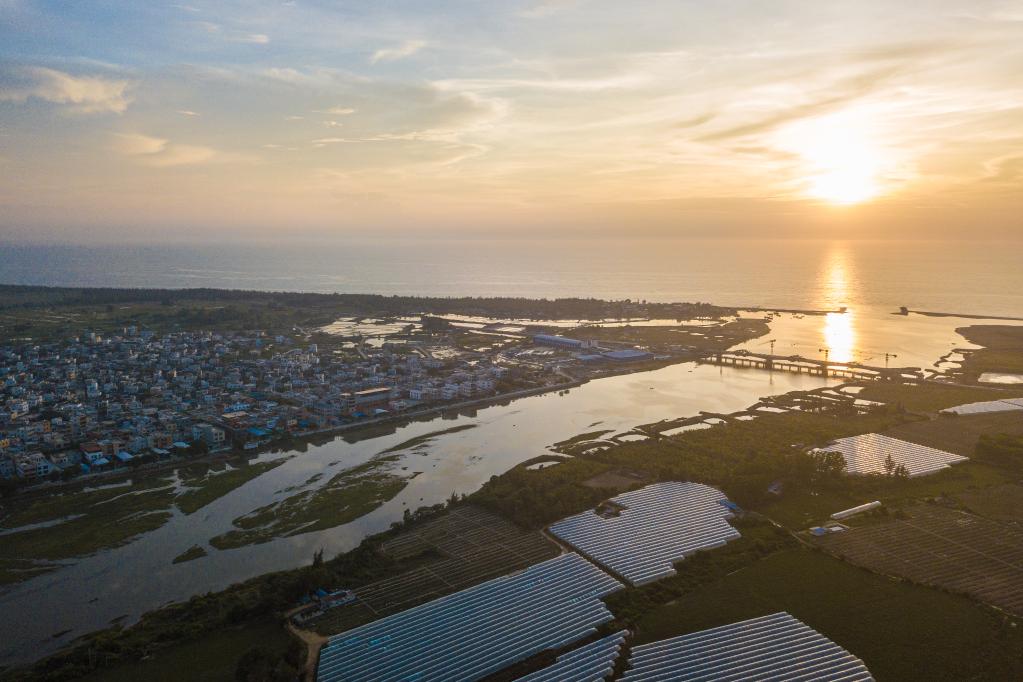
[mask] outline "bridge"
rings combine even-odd
[[[803,357],[798,355],[785,356],[757,353],[740,350],[729,352],[722,352],[703,356],[700,361],[708,364],[800,373],[828,377],[836,377],[860,380],[902,381],[906,374],[916,378],[923,378],[920,368],[914,367],[891,368],[866,365],[854,362],[831,362]]]

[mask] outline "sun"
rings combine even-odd
[[[831,115],[801,120],[789,126],[779,134],[778,145],[787,151],[796,153],[801,161],[798,185],[806,196],[837,205],[851,205],[870,201],[883,193],[881,179],[886,162],[881,147],[877,144],[870,116],[861,112],[850,111]]]

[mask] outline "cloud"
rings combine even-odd
[[[264,34],[232,34],[228,39],[234,42],[257,44],[266,44],[270,42],[270,40],[268,36]]]
[[[336,115],[349,115],[355,113],[356,109],[348,107],[336,107],[325,110],[325,113]]]
[[[396,47],[380,49],[375,52],[370,59],[370,63],[375,64],[381,62],[389,62],[398,60],[413,55],[422,49],[427,44],[423,41],[419,40],[409,40]]]
[[[11,79],[0,75],[0,101],[24,102],[31,98],[68,106],[70,110],[80,113],[124,113],[131,101],[127,93],[132,84],[129,80],[113,79],[97,76],[77,76],[45,67],[26,67],[13,71]]]
[[[116,134],[114,149],[123,155],[136,158],[139,162],[152,167],[162,168],[206,163],[215,161],[222,162],[243,160],[242,156],[226,154],[210,147],[204,146],[173,143],[166,139],[137,133]]]
[[[197,117],[201,115],[197,112],[189,110],[178,110],[175,112],[183,116],[192,117]]]

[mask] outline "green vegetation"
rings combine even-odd
[[[976,457],[978,439],[987,434],[996,434],[1000,433],[1023,436],[1023,420],[1018,412],[1000,412],[970,415],[946,416],[930,420],[904,423],[888,430],[887,435],[921,444],[968,457]]]
[[[527,528],[538,528],[566,516],[595,506],[616,492],[612,489],[592,488],[582,485],[584,481],[611,468],[607,464],[583,459],[570,459],[556,466],[531,471],[521,465],[500,476],[493,477],[478,491],[467,498],[471,502],[487,508]]]
[[[978,490],[963,491],[956,497],[966,511],[998,521],[1023,526],[1023,486],[1016,484],[1006,484]]]
[[[551,450],[568,455],[573,456],[577,454],[583,454],[593,446],[593,441],[599,440],[603,436],[609,433],[614,433],[613,429],[599,430],[577,435],[571,438],[556,443],[550,446]]]
[[[976,450],[977,459],[983,461],[1018,472],[1023,472],[1023,437],[1016,435],[1003,434],[984,434],[980,436]]]
[[[27,580],[55,569],[57,565],[39,565],[29,560],[13,559],[6,559],[0,559],[0,586],[12,584]]]
[[[331,528],[351,521],[368,513],[396,495],[407,485],[409,479],[379,470],[381,466],[394,460],[394,456],[376,459],[336,475],[321,488],[305,491],[257,509],[232,521],[239,530],[233,530],[210,539],[210,543],[220,550],[267,542],[275,538]]]
[[[276,467],[285,462],[288,458],[283,458],[272,461],[242,465],[238,468],[217,472],[210,469],[202,477],[184,477],[184,484],[194,488],[177,495],[175,499],[176,506],[186,514],[191,514],[229,493],[249,481]]]
[[[735,310],[702,303],[662,303],[570,298],[560,299],[491,298],[437,298],[359,294],[326,294],[203,289],[164,290],[151,289],[73,288],[0,285],[0,338],[50,338],[79,334],[84,328],[109,333],[133,324],[159,331],[198,329],[260,329],[291,330],[294,326],[321,327],[343,316],[368,315],[387,318],[425,313],[478,315],[500,319],[569,319],[712,318],[735,314]]]
[[[858,397],[881,402],[915,412],[934,413],[946,408],[968,403],[1023,396],[1023,391],[1000,390],[928,383],[915,385],[884,382],[868,383]]]
[[[795,548],[768,557],[651,611],[638,620],[637,644],[786,610],[860,657],[878,680],[1008,680],[1023,677],[1023,630],[1014,619],[965,598],[879,576],[819,552]]]
[[[87,675],[82,682],[136,682],[141,679],[150,682],[178,682],[182,680],[193,682],[218,682],[235,679],[235,673],[242,658],[254,647],[264,650],[268,657],[280,658],[288,652],[293,640],[282,626],[271,618],[212,632],[196,640],[162,650],[157,650],[144,661],[124,665]],[[254,679],[272,679],[268,676]]]
[[[137,490],[131,487],[115,487],[83,492],[69,492],[36,499],[23,508],[9,513],[3,520],[4,528],[11,528],[66,519],[52,525],[6,534],[0,542],[0,561],[5,569],[5,579],[21,578],[26,579],[45,568],[39,565],[32,571],[12,570],[13,562],[38,561],[52,561],[85,555],[125,544],[136,536],[159,528],[171,517],[170,508],[174,490],[167,478],[146,482],[150,487]]]
[[[206,550],[202,547],[198,545],[194,545],[187,550],[173,559],[172,563],[174,564],[183,563],[207,556]]]
[[[714,326],[641,326],[627,326],[609,327],[583,326],[567,331],[566,335],[575,338],[608,342],[627,343],[655,349],[667,350],[685,346],[697,352],[722,351],[736,345],[768,334],[770,330],[769,324],[763,320],[755,319],[741,319]]]
[[[981,374],[986,372],[1023,374],[1023,327],[1007,325],[974,325],[955,330],[973,343],[985,347],[966,353],[961,372],[962,379],[975,382]]]

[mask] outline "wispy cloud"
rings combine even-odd
[[[252,160],[242,155],[226,153],[207,146],[175,143],[163,138],[137,133],[125,133],[115,135],[114,150],[123,155],[134,158],[144,165],[159,168],[193,165],[215,162],[233,162]]]
[[[183,116],[192,117],[197,117],[201,115],[199,113],[191,110],[177,110],[176,113]]]
[[[234,42],[257,44],[267,44],[270,42],[270,38],[266,34],[254,33],[235,33],[228,36],[228,39]]]
[[[370,63],[375,64],[381,62],[391,62],[408,57],[420,51],[427,44],[421,40],[409,40],[396,47],[386,48],[380,49],[373,53],[370,59]]]
[[[31,98],[68,106],[70,110],[81,113],[124,113],[131,101],[128,91],[132,84],[129,80],[107,78],[100,76],[77,76],[46,67],[24,67],[14,71],[9,78],[0,79],[0,101],[24,102]]]

